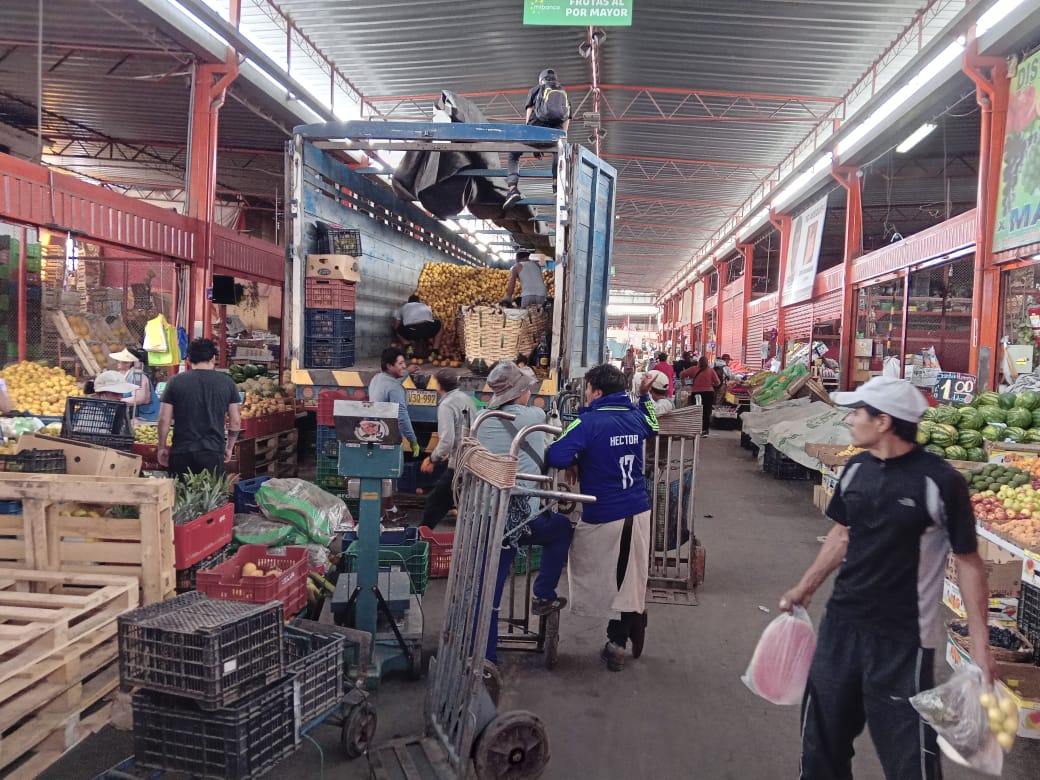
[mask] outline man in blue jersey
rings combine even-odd
[[[642,654],[646,626],[645,591],[647,583],[650,536],[650,508],[643,476],[644,440],[657,434],[658,426],[651,400],[647,393],[651,379],[642,381],[638,406],[630,401],[626,376],[610,364],[593,367],[585,376],[585,408],[559,439],[550,446],[547,456],[549,464],[557,468],[577,467],[582,492],[595,496],[598,501],[584,506],[581,519],[574,532],[569,561],[570,598],[573,612],[580,615],[608,618],[607,641],[601,654],[611,672],[623,670],[627,643],[631,640],[634,659]]]

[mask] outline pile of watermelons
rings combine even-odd
[[[984,441],[1026,443],[1040,443],[1040,391],[1028,390],[1019,394],[987,392],[979,394],[970,405],[957,407],[944,405],[927,409],[919,426],[918,442],[931,452],[948,459],[984,462],[988,459],[982,447]]]

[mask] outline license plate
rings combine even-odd
[[[407,390],[408,404],[411,406],[436,406],[438,402],[438,394],[434,391],[412,390]]]

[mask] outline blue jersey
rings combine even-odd
[[[582,492],[596,496],[596,503],[584,505],[582,512],[583,521],[596,524],[618,520],[650,509],[643,474],[643,447],[645,439],[657,434],[658,426],[652,404],[648,397],[641,398],[638,406],[632,403],[627,393],[622,392],[600,398],[587,407],[548,450],[548,463],[558,469],[578,464]]]

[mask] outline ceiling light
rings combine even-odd
[[[1023,0],[999,0],[996,3],[980,16],[976,23],[976,37],[982,36],[1011,13],[1016,8],[1021,5]]]
[[[905,154],[913,148],[936,129],[937,125],[933,123],[924,123],[901,143],[897,146],[895,151],[900,154]]]

